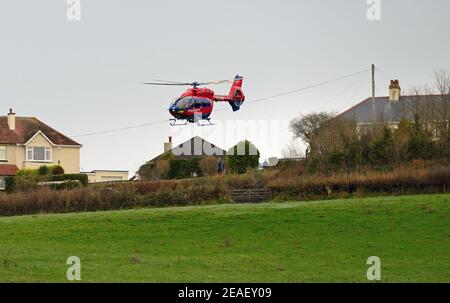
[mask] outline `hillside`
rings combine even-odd
[[[403,281],[448,281],[450,277],[449,251],[450,247],[450,194],[443,194],[339,200],[330,201],[201,206],[97,212],[89,213],[45,215],[0,218],[0,282],[33,281],[66,281],[66,257],[74,255],[81,258],[82,281],[214,282],[219,281],[257,282],[346,281],[366,281],[366,259],[373,255],[381,257],[383,282]]]

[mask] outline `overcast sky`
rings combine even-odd
[[[243,137],[256,142],[264,158],[281,155],[281,150],[293,137],[288,130],[288,122],[297,115],[323,110],[340,112],[371,95],[370,72],[294,94],[259,102],[253,100],[312,85],[370,68],[373,62],[377,67],[377,95],[387,95],[388,80],[398,78],[403,89],[431,81],[433,69],[450,69],[450,0],[381,0],[381,21],[369,21],[367,15],[368,5],[365,0],[287,0],[281,1],[215,0],[168,1],[120,0],[81,0],[81,21],[68,21],[66,14],[68,6],[65,0],[2,0],[0,5],[0,109],[5,115],[11,106],[19,116],[34,116],[83,144],[81,166],[83,170],[102,169],[124,169],[133,173],[141,164],[162,152],[165,139],[172,134],[175,145],[197,134],[226,149]],[[244,90],[247,100],[238,112],[233,113],[228,104],[216,104],[212,117],[217,126],[171,128],[167,122],[90,136],[80,135],[144,124],[170,118],[167,108],[170,102],[184,91],[184,87],[153,87],[139,84],[155,78],[179,81],[203,81],[232,78],[237,72],[244,76]],[[259,123],[258,132],[244,130],[253,122]],[[227,93],[229,86],[214,86],[218,93]]]

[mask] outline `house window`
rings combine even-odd
[[[0,146],[0,161],[4,161],[7,160],[6,155],[6,146]]]
[[[6,188],[5,179],[4,177],[0,177],[0,190],[5,190]]]
[[[52,149],[49,147],[27,147],[26,150],[26,160],[29,161],[47,162],[51,162],[52,160]]]

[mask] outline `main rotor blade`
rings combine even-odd
[[[228,83],[233,83],[234,80],[220,80],[205,82],[182,82],[170,81],[153,79],[153,81],[158,81],[156,82],[145,82],[142,84],[154,85],[158,85],[177,86],[191,86],[210,85],[216,85]]]
[[[158,85],[175,86],[182,86],[191,85],[191,83],[164,83],[148,82],[144,82],[141,84],[152,85]]]
[[[155,81],[165,83],[181,84],[185,84],[185,82],[174,81],[166,80],[152,79],[152,81]]]
[[[234,81],[232,80],[216,80],[218,81],[203,82],[199,84],[202,85],[215,85],[227,83],[231,83]]]

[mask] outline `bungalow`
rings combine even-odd
[[[226,151],[221,148],[198,136],[196,136],[174,147],[173,148],[172,137],[169,137],[167,142],[164,143],[164,152],[150,160],[145,163],[141,168],[145,166],[154,167],[157,161],[164,159],[170,155],[173,159],[185,160],[202,159],[200,158],[211,157],[216,158],[216,166],[217,171],[224,171],[224,165],[223,158],[226,154]],[[142,179],[139,175],[139,171],[129,180],[134,181],[138,181]]]
[[[88,172],[84,172],[88,177],[89,183],[103,183],[112,182],[127,181],[129,172],[128,171],[114,170],[95,170]]]
[[[359,129],[363,129],[375,123],[380,123],[396,129],[401,120],[405,120],[414,121],[416,113],[429,121],[440,121],[444,123],[448,123],[448,116],[445,116],[450,106],[450,95],[401,95],[401,89],[398,80],[391,80],[389,87],[389,96],[382,97],[368,98],[341,113],[337,117],[349,120],[355,121]]]

